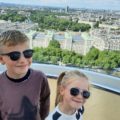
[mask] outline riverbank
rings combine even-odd
[[[87,120],[119,120],[120,118],[120,114],[119,116],[120,110],[120,105],[119,103],[120,99],[120,95],[114,94],[110,92],[105,91],[94,87],[93,86],[90,88],[91,94],[90,100],[89,98],[85,105],[85,112],[83,117],[85,117],[82,119]],[[51,92],[51,103],[50,110],[52,111],[54,108],[54,104],[56,92],[56,79],[53,79],[49,78],[48,81],[50,86]]]

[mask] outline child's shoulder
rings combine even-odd
[[[62,115],[60,111],[59,110],[58,106],[57,105],[51,113],[50,111],[50,113],[45,120],[58,120],[61,115]]]
[[[46,77],[45,73],[41,72],[43,71],[37,70],[30,68],[31,76],[33,78],[41,79],[42,80],[46,80],[47,79],[47,75]]]
[[[31,73],[36,75],[37,73],[37,75],[46,76],[45,73],[44,73],[40,70],[35,70],[37,69],[30,68]]]
[[[5,72],[1,72],[0,75],[0,80],[4,77],[5,77],[4,73],[5,75]]]

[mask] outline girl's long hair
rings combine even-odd
[[[60,74],[57,81],[57,89],[56,93],[55,106],[60,102],[61,102],[63,98],[62,97],[60,94],[60,86],[62,85],[66,85],[68,81],[72,79],[75,80],[75,79],[79,80],[81,77],[86,78],[87,81],[88,79],[88,77],[83,73],[77,70],[73,70],[71,71],[65,71]]]
[[[60,90],[59,90],[61,83],[62,80],[65,75],[65,72],[62,72],[59,76],[57,82],[57,89],[56,93],[55,106],[61,101],[62,97],[60,94]]]

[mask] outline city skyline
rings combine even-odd
[[[120,0],[83,0],[85,1],[81,0],[59,0],[61,1],[57,0],[24,0],[26,1],[20,0],[10,0],[12,1],[6,0],[0,0],[0,2],[7,3],[23,4],[28,5],[36,5],[43,6],[58,7],[64,7],[69,6],[71,8],[79,8],[94,9],[98,9],[113,10],[120,10]]]

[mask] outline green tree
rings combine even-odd
[[[99,28],[99,21],[97,21],[94,25],[93,27],[95,28]]]
[[[51,48],[60,48],[60,43],[56,40],[51,40],[49,43],[48,47]]]
[[[92,66],[94,66],[96,62],[96,61],[98,58],[99,54],[99,50],[94,47],[92,47],[89,52],[88,52],[84,58],[85,62],[85,64]]]

